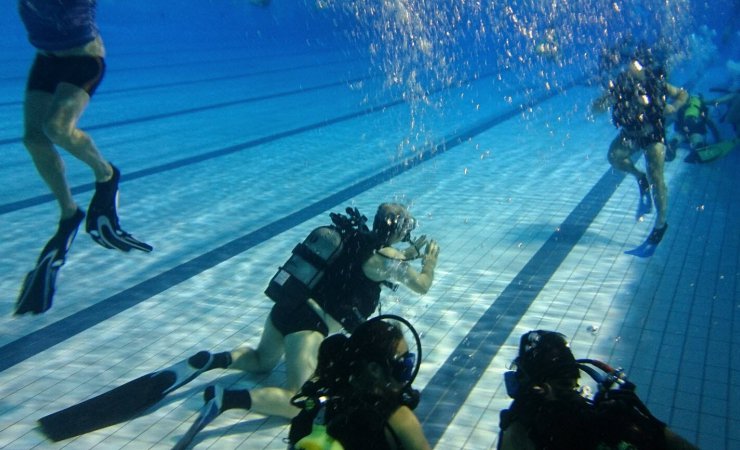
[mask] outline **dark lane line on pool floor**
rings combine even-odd
[[[354,63],[358,59],[344,59],[333,61],[326,61],[319,63],[315,63],[246,72],[231,74],[227,74],[205,78],[189,79],[164,83],[157,83],[137,85],[122,88],[102,89],[96,91],[96,98],[104,97],[107,95],[149,90],[210,83],[214,82],[244,79],[261,76],[289,72],[307,69],[344,64]],[[23,100],[12,100],[8,101],[0,102],[0,107],[13,106],[22,106]],[[0,142],[8,141],[10,137]],[[84,127],[86,130],[90,127]]]
[[[193,48],[185,49],[168,49],[164,51],[154,51],[148,52],[144,51],[133,53],[124,53],[116,52],[114,56],[106,58],[120,61],[133,57],[138,61],[143,57],[161,56],[157,64],[131,65],[117,62],[109,65],[106,74],[116,73],[135,72],[140,75],[142,71],[153,69],[167,69],[171,70],[191,66],[200,67],[205,64],[240,63],[250,62],[260,65],[268,64],[267,55],[249,55],[234,57],[211,59],[202,59],[184,60],[164,62],[171,54],[184,53],[193,54]],[[30,52],[27,57],[17,59],[14,63],[23,63],[22,73],[6,76],[0,76],[0,82],[10,82],[15,81],[25,83],[28,75],[27,71],[32,64],[34,53]],[[301,52],[289,52],[269,56],[270,60],[278,60],[291,57],[315,56],[323,54],[335,54],[339,52],[332,50],[325,50],[311,53]],[[13,64],[13,61],[0,60],[0,64]],[[236,49],[221,48],[216,50],[225,52]],[[201,49],[212,54],[212,49]]]
[[[324,89],[361,82],[373,78],[369,75],[352,79],[348,79],[319,84],[317,85],[255,96],[183,109],[162,113],[154,114],[109,122],[85,126],[83,130],[90,131],[111,128],[170,118],[224,108],[251,103],[296,95],[304,94]],[[21,137],[0,139],[0,146],[11,144],[19,144],[23,141]]]
[[[466,142],[477,135],[521,113],[517,107],[472,126],[456,134],[446,137],[442,143],[432,146],[414,157],[396,164],[374,175],[286,216],[144,281],[88,307],[0,347],[0,373],[84,331],[177,285],[245,251],[311,219],[340,204],[398,176]],[[560,92],[550,91],[530,101],[527,106],[533,106],[555,96]],[[562,88],[567,91],[576,82]]]
[[[581,238],[625,177],[624,173],[608,170],[515,277],[492,303],[454,350],[422,391],[422,399],[416,411],[432,447],[436,445],[501,347],[552,276]],[[491,428],[496,423],[497,418],[491,420]]]
[[[254,139],[238,144],[166,163],[160,165],[122,174],[121,183],[151,175],[159,174],[167,171],[194,164],[252,148],[284,138],[293,136],[379,112],[402,104],[406,102],[401,96],[383,104],[371,106],[362,110],[325,120]],[[0,204],[0,215],[5,214],[46,203],[55,201],[54,197],[49,193],[12,202]],[[441,88],[429,93],[430,96],[448,89],[480,81],[495,76],[491,73],[477,77],[472,80],[467,80],[446,88]],[[82,185],[72,186],[71,191],[73,195],[94,190],[94,183],[87,183]],[[271,94],[262,99],[305,93],[307,89]],[[139,118],[130,120],[138,122],[180,114],[180,112],[150,116],[149,119]],[[335,86],[353,82],[345,81],[333,82],[329,84]],[[212,105],[198,108],[201,110],[212,109],[216,107]],[[125,121],[105,125],[112,126],[123,124]],[[220,104],[222,108],[226,104]],[[94,129],[94,126],[86,129]],[[0,146],[4,142],[0,140]]]

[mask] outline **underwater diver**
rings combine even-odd
[[[345,329],[351,332],[377,309],[381,287],[388,279],[400,283],[420,294],[425,294],[432,286],[439,250],[438,244],[433,240],[426,242],[424,235],[412,243],[410,233],[415,227],[415,220],[403,205],[391,203],[380,204],[375,217],[372,231],[358,234],[345,244],[348,250],[335,261],[306,299],[303,294],[297,298],[291,293],[277,300],[267,320],[258,348],[240,347],[231,352],[211,355],[213,363],[221,357],[223,368],[238,369],[253,373],[262,373],[272,370],[284,354],[288,381],[284,388],[264,388],[251,391],[225,391],[222,400],[230,407],[239,407],[267,415],[275,415],[291,418],[299,411],[290,404],[290,399],[315,370],[318,347],[325,336]],[[409,262],[418,257],[422,258],[422,270],[417,272]],[[405,241],[411,244],[403,252],[392,246]]]
[[[688,94],[684,89],[673,86],[666,81],[661,65],[657,64],[653,58],[650,49],[642,46],[630,59],[628,68],[623,70],[610,85],[608,95],[608,103],[612,109],[612,121],[620,131],[617,137],[612,141],[608,153],[608,162],[615,168],[633,175],[637,179],[640,195],[640,200],[636,216],[638,220],[651,211],[653,200],[657,210],[657,216],[654,227],[644,244],[633,251],[627,252],[639,256],[651,256],[667,229],[667,189],[664,178],[664,167],[666,148],[665,130],[666,116],[673,114],[683,106],[688,99]],[[638,170],[631,158],[634,154],[640,150],[644,152],[648,174]],[[674,99],[673,103],[668,103],[668,98]]]
[[[292,421],[288,439],[290,450],[304,450],[318,448],[342,448],[346,450],[396,450],[431,449],[414,410],[419,401],[419,392],[411,388],[422,353],[418,335],[411,327],[417,342],[419,354],[409,353],[409,346],[398,324],[398,320],[410,327],[406,320],[396,316],[378,316],[362,324],[348,337],[343,334],[334,334],[323,341],[319,349],[318,366],[314,375],[291,401],[302,410]]]
[[[56,148],[61,147],[91,168],[95,177],[95,192],[87,211],[86,230],[97,243],[106,248],[127,252],[133,249],[150,252],[153,247],[137,240],[121,229],[116,209],[120,171],[103,157],[90,136],[77,127],[78,121],[103,77],[105,70],[105,50],[95,21],[96,0],[69,0],[62,2],[52,2],[45,0],[18,0],[19,13],[28,33],[29,40],[37,51],[27,82],[24,104],[24,132],[23,141],[41,178],[45,181],[60,206],[61,216],[56,233],[43,248],[35,269],[27,275],[14,314],[41,313],[51,308],[57,272],[63,264],[85,214],[78,206],[73,197],[65,174],[64,162]]]
[[[697,448],[656,419],[635,393],[635,385],[627,380],[622,371],[595,360],[576,360],[562,334],[553,331],[535,330],[521,335],[518,355],[513,364],[516,370],[505,373],[507,393],[514,399],[509,408],[501,411],[498,450],[545,449],[553,450],[628,449],[642,450],[677,449],[693,450]],[[590,399],[578,384],[581,370],[591,376],[598,384],[598,392]]]
[[[675,135],[668,143],[666,151],[666,161],[671,161],[675,158],[678,147],[685,143],[687,143],[692,153],[707,145],[706,135],[710,130],[715,144],[722,140],[719,130],[709,116],[709,109],[702,95],[690,95],[688,100],[684,106],[677,111],[674,126]],[[692,158],[689,154],[688,161]]]
[[[260,414],[292,418],[300,411],[289,401],[316,369],[318,348],[324,338],[343,329],[351,332],[373,314],[379,303],[381,286],[397,287],[391,282],[397,282],[420,294],[425,294],[432,285],[439,252],[439,244],[422,236],[412,241],[411,234],[417,222],[403,205],[385,202],[378,207],[371,231],[365,223],[367,219],[355,209],[347,209],[348,215],[331,213],[332,225],[317,228],[311,232],[304,242],[296,246],[291,256],[269,283],[265,293],[275,302],[267,318],[257,349],[247,346],[239,347],[230,352],[213,353],[202,351],[168,368],[143,376],[90,400],[42,418],[40,422],[44,433],[53,440],[65,439],[132,418],[170,393],[206,371],[214,369],[234,369],[254,373],[269,373],[284,355],[287,381],[283,387],[265,387],[252,390],[225,390],[218,386],[209,386],[205,393],[206,404],[196,425],[201,428],[224,410],[234,408],[249,409]],[[421,270],[417,271],[411,264],[415,259],[421,259]],[[403,242],[409,245],[402,251],[393,246]]]

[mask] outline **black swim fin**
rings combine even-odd
[[[88,208],[88,214],[86,224],[86,230],[95,242],[108,249],[117,249],[124,252],[128,252],[133,249],[149,253],[153,250],[152,246],[136,239],[130,234],[121,229],[117,213],[120,173],[117,167],[111,165],[113,172],[112,178],[105,182],[96,182],[95,193]]]
[[[625,251],[625,254],[636,256],[643,258],[651,257],[655,252],[659,243],[660,243],[668,227],[667,222],[662,228],[654,228],[646,240],[639,246],[631,250]]]
[[[85,215],[79,208],[72,217],[60,221],[55,235],[46,243],[37,260],[36,267],[26,275],[18,298],[15,306],[14,315],[20,315],[28,313],[39,314],[44,312],[51,308],[54,294],[57,274],[66,261],[66,255],[70,249],[76,235],[77,230]]]
[[[185,434],[175,445],[172,450],[183,450],[188,448],[197,434],[217,417],[221,412],[223,404],[223,388],[216,386],[212,386],[212,390],[213,397],[209,399],[201,409],[197,418]]]
[[[41,430],[47,437],[54,441],[60,441],[132,419],[157,403],[170,393],[191,381],[210,367],[214,356],[207,352],[202,352],[194,356],[165,369],[139,377],[112,390],[39,419]]]

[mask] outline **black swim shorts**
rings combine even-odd
[[[665,143],[665,131],[663,127],[653,127],[652,130],[645,132],[644,130],[634,131],[626,130],[623,134],[624,138],[631,142],[635,146],[641,149],[645,149],[652,144],[659,143]]]
[[[37,90],[53,94],[60,83],[65,82],[76,86],[85,90],[91,97],[102,80],[105,70],[105,62],[102,57],[86,56],[66,56],[62,57],[42,54],[38,53],[36,56],[29,75],[26,90]]]
[[[328,336],[329,331],[327,326],[321,318],[307,302],[303,300],[295,301],[286,300],[275,303],[271,311],[270,316],[273,324],[284,336],[301,331],[315,331],[321,333],[324,337]]]

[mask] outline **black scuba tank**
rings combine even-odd
[[[271,280],[265,292],[266,295],[276,302],[287,301],[306,300],[311,297],[314,289],[321,280],[326,271],[341,253],[344,246],[342,236],[336,226],[323,226],[315,229],[307,236],[305,240],[294,248],[291,256],[286,263],[282,266]]]

